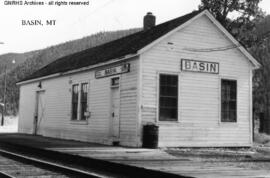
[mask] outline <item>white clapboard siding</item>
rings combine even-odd
[[[138,117],[137,108],[138,103],[137,102],[137,94],[138,88],[137,90],[138,82],[138,67],[139,61],[137,60],[132,64],[130,69],[130,73],[126,73],[126,74],[121,76],[120,93],[120,99],[121,97],[120,106],[120,132],[121,144],[123,145],[132,146],[136,146],[138,145],[137,140]]]
[[[156,122],[158,112],[158,73],[173,73],[179,75],[179,109],[178,122],[157,122],[159,126],[159,146],[241,146],[249,146],[251,143],[250,125],[251,127],[250,107],[249,103],[251,99],[249,95],[250,91],[250,71],[251,65],[241,52],[237,49],[232,49],[223,51],[207,52],[198,52],[190,51],[190,47],[194,49],[225,47],[233,44],[226,37],[206,16],[202,16],[191,24],[168,37],[153,47],[148,51],[141,55],[142,63],[142,95],[141,100],[142,108],[141,115],[143,124],[150,122]],[[238,114],[237,123],[220,123],[220,81],[221,77],[228,77],[237,79],[238,90],[237,103]],[[181,72],[180,67],[180,62],[181,58],[205,61],[218,62],[220,66],[220,74],[213,74],[185,72]],[[173,43],[173,45],[168,45],[168,42]]]
[[[20,118],[18,122],[18,131],[21,132],[31,134],[33,133],[33,121],[35,109],[36,95],[37,85],[36,83],[34,84],[29,84],[22,87],[20,87],[20,91],[19,110],[19,118]],[[20,119],[23,118],[25,119]]]
[[[95,70],[90,70],[92,71],[83,72],[50,79],[42,81],[42,87],[45,91],[45,114],[39,126],[39,132],[41,135],[61,138],[95,142],[111,144],[111,140],[109,132],[111,90],[110,86],[112,77],[107,77],[99,79],[95,79]],[[136,146],[137,124],[137,114],[136,112],[137,100],[138,60],[137,58],[129,60],[131,71],[127,73],[119,75],[121,79],[120,90],[120,103],[121,107],[120,112],[120,144],[131,146]],[[35,106],[35,99],[38,82],[27,84],[20,86],[20,100],[19,131],[25,133],[33,133],[33,122]],[[83,83],[88,81],[89,85],[88,106],[91,113],[88,123],[77,122],[71,121],[71,94],[72,84]]]

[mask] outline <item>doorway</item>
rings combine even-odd
[[[119,82],[119,77],[116,77],[111,79],[111,119],[111,136],[113,137],[114,141],[118,141],[118,140],[120,136],[120,119],[119,115],[120,101]]]
[[[39,127],[42,120],[44,116],[45,106],[44,97],[45,91],[37,91],[36,94],[36,106],[34,118],[33,133],[34,135],[38,135],[39,133]]]

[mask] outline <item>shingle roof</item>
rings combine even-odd
[[[162,36],[179,26],[186,22],[201,12],[199,11],[196,11],[158,25],[150,29],[141,31],[125,37],[106,43],[102,45],[87,49],[58,59],[37,71],[20,81],[20,82],[32,79],[43,77],[49,75],[68,71],[78,69],[100,63],[108,61],[112,59],[116,59],[130,54],[135,54],[141,49]]]

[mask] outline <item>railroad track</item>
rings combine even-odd
[[[15,178],[15,177],[6,173],[2,172],[0,172],[0,177],[3,178]]]
[[[53,172],[58,173],[58,175],[63,175],[63,177],[74,177],[78,178],[82,177],[97,177],[126,178],[124,177],[133,178],[149,177],[162,178],[180,178],[187,177],[182,175],[147,169],[140,167],[123,164],[120,163],[102,160],[89,157],[85,157],[78,155],[69,154],[48,149],[40,147],[33,147],[14,143],[10,143],[6,141],[1,140],[0,145],[0,156],[2,155],[11,159],[18,159],[18,161],[30,164],[31,165],[36,165],[46,170],[50,170]],[[27,177],[26,175],[21,177]],[[58,176],[50,176],[52,177],[56,177]],[[6,171],[3,173],[7,173]],[[1,166],[0,169],[1,172]]]
[[[0,150],[0,177],[7,178],[15,178],[40,177],[44,178],[45,177],[61,178],[78,177],[91,177],[95,178],[108,177],[102,175],[74,168],[43,160],[27,156],[12,152],[1,149]]]

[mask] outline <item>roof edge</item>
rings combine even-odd
[[[179,30],[185,27],[190,24],[195,20],[202,16],[203,15],[205,10],[200,12],[199,13],[184,23],[182,24],[170,31],[166,34],[162,36],[146,46],[139,50],[138,51],[139,54],[141,54],[148,50],[161,41],[174,33]]]
[[[139,54],[141,54],[148,50],[161,41],[174,33],[179,30],[185,27],[190,24],[197,19],[203,15],[206,15],[216,26],[221,32],[225,34],[228,39],[234,44],[237,46],[239,46],[239,50],[245,55],[254,67],[254,69],[257,69],[261,67],[261,65],[245,48],[229,33],[225,27],[218,22],[214,16],[213,16],[207,9],[202,11],[198,14],[183,24],[172,30],[166,34],[157,39],[148,45],[138,51]]]
[[[16,83],[18,86],[31,83],[42,80],[45,80],[61,76],[72,74],[82,72],[96,68],[106,65],[112,64],[118,62],[119,62],[135,57],[139,56],[140,55],[136,53],[134,54],[130,54],[116,59],[112,59],[109,61],[101,63],[98,63],[98,64],[85,67],[73,70],[60,73],[56,73],[51,75],[43,76],[44,77],[35,78],[27,80],[23,80]]]
[[[204,10],[203,13],[217,26],[220,31],[226,35],[226,36],[234,45],[239,46],[238,48],[248,59],[251,63],[252,64],[254,65],[254,69],[257,69],[261,67],[261,64],[247,51],[248,50],[244,48],[241,44],[241,43],[236,40],[218,20],[216,20],[216,19],[208,10]]]

